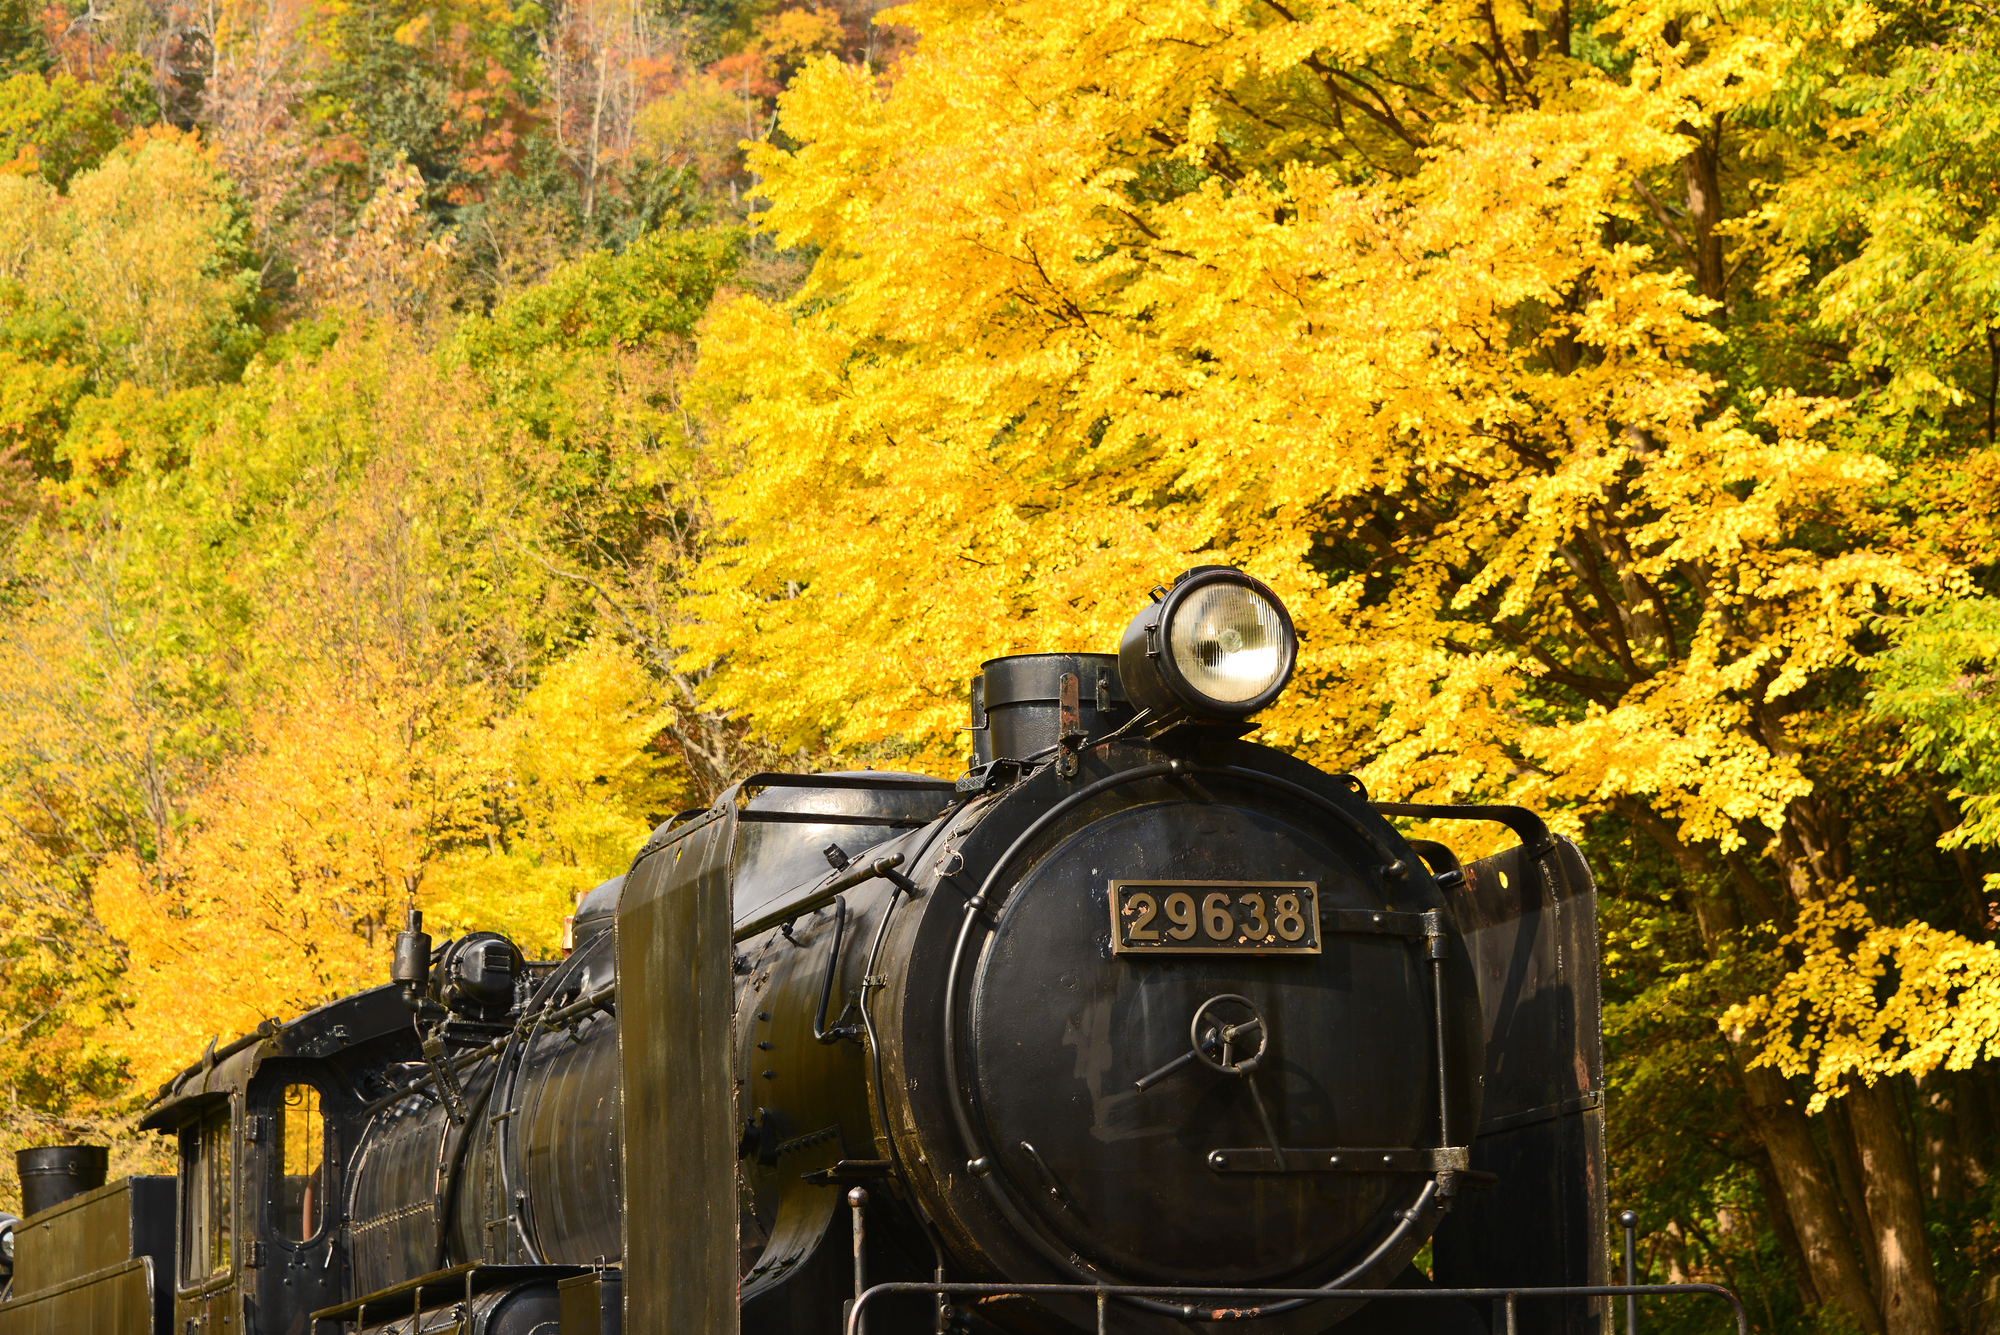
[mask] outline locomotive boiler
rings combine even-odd
[[[1237,1323],[1270,1335],[1489,1330],[1483,1304],[1316,1299],[1319,1291],[1604,1285],[1607,1271],[1594,891],[1583,858],[1523,809],[1374,803],[1360,782],[1242,739],[1291,678],[1298,649],[1289,616],[1272,591],[1235,568],[1205,566],[1152,593],[1113,654],[1033,654],[988,661],[972,684],[973,764],[955,781],[902,773],[760,774],[656,829],[623,875],[583,897],[565,959],[535,962],[494,932],[433,944],[413,913],[386,984],[209,1050],[159,1095],[145,1123],[180,1140],[174,1258],[158,1278],[177,1334],[460,1331],[480,1335],[832,1334],[862,1289],[887,1282],[932,1287],[871,1295],[870,1331],[1152,1332]],[[1520,838],[1504,853],[1463,865],[1444,845],[1406,840],[1391,818],[1500,822]],[[1542,1295],[1509,1309],[1514,1331],[1600,1329],[1602,1299]],[[53,1262],[0,1310],[0,1335],[55,1328],[20,1315],[63,1284]]]

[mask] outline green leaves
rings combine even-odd
[[[144,64],[135,57],[119,56],[107,78],[83,82],[67,72],[46,76],[38,72],[15,73],[0,83],[0,160],[14,172],[36,175],[59,190],[66,187],[77,173],[95,168],[134,129],[151,123],[158,115],[146,86]]]
[[[1876,31],[1838,64],[1804,65],[1795,93],[1810,110],[1796,167],[1777,188],[1766,213],[1796,257],[1813,256],[1812,292],[1820,328],[1847,341],[1856,371],[1887,371],[1888,382],[1864,394],[1883,413],[1924,413],[1964,423],[1993,443],[1991,370],[2000,360],[2000,230],[1991,210],[2000,179],[2000,20],[1986,7],[1905,3],[1875,14]]]
[[[1897,766],[1932,771],[1951,777],[1966,810],[1966,823],[1945,837],[1946,846],[2000,847],[2000,598],[1970,597],[1951,600],[1887,623],[1893,646],[1868,660],[1871,712],[1902,724],[1905,745]]]

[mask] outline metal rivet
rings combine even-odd
[[[759,1011],[756,1018],[760,1021],[768,1021],[772,1018],[770,1012],[766,1011]]]
[[[1383,1163],[1386,1165],[1391,1164],[1393,1160],[1392,1156],[1384,1154],[1383,1159]]]
[[[1341,1161],[1339,1155],[1331,1155],[1329,1161],[1330,1165],[1338,1165]]]
[[[776,1079],[778,1073],[774,1070],[766,1070],[762,1073],[764,1078],[769,1079]]]

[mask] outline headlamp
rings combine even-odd
[[[1238,721],[1258,712],[1276,698],[1290,678],[1296,663],[1297,635],[1285,607],[1266,585],[1233,567],[1207,566],[1185,572],[1159,600],[1139,613],[1125,629],[1119,652],[1120,679],[1129,698],[1163,724],[1177,720]]]

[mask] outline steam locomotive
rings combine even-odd
[[[1608,1273],[1595,891],[1583,857],[1525,809],[1373,803],[1361,783],[1242,739],[1291,678],[1298,651],[1291,618],[1272,590],[1233,567],[1200,567],[1153,591],[1112,653],[996,658],[971,683],[972,768],[954,782],[901,773],[759,774],[654,831],[625,873],[581,899],[565,959],[538,962],[490,931],[435,944],[412,913],[387,983],[209,1049],[159,1093],[142,1124],[179,1141],[177,1180],[135,1178],[53,1201],[19,1222],[0,1335],[78,1331],[191,1335],[662,1335],[1089,1331],[1152,1335],[1237,1324],[1268,1335],[1489,1331],[1490,1304],[1320,1298],[1320,1292],[1604,1286]],[[1604,1298],[1543,1294],[1507,1306],[1508,1329],[1558,1335],[1603,1330]],[[1519,842],[1465,865],[1444,845],[1405,839],[1391,818],[1500,822]]]

